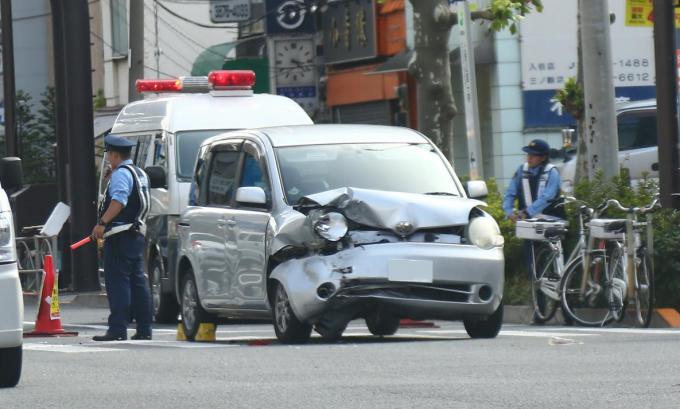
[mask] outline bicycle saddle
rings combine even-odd
[[[624,232],[626,228],[626,221],[620,220],[622,221],[618,221],[612,222],[608,224],[604,227],[605,232],[609,232],[618,233]]]
[[[554,239],[558,239],[560,240],[566,236],[567,231],[565,228],[561,227],[550,227],[546,229],[544,234],[545,238],[550,240]]]

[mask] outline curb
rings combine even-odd
[[[680,313],[676,310],[672,308],[659,308],[654,310],[649,328],[680,328]],[[505,306],[503,320],[504,324],[530,324],[533,316],[533,309],[528,306]],[[565,321],[563,317],[561,309],[559,309],[554,318],[544,324],[547,325],[564,325]],[[620,325],[609,325],[606,327],[631,327],[629,317]]]

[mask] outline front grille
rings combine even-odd
[[[397,298],[419,300],[429,300],[449,302],[469,302],[471,295],[471,289],[470,285],[460,284],[451,284],[433,285],[409,283],[385,283],[360,281],[362,282],[349,281],[342,289],[342,295],[353,296],[379,296],[393,298]]]

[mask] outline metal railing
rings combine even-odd
[[[43,278],[43,259],[45,255],[55,255],[54,250],[57,249],[57,236],[45,236],[38,233],[43,226],[29,226],[21,229],[21,236],[16,238],[17,256],[17,261],[21,284],[24,292],[40,292]],[[58,265],[55,259],[55,266]]]

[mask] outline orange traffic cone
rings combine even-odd
[[[60,312],[58,297],[58,283],[54,269],[53,260],[51,255],[44,256],[44,266],[43,283],[39,302],[39,306],[34,330],[24,334],[25,337],[42,336],[77,336],[78,332],[67,332],[61,327]]]

